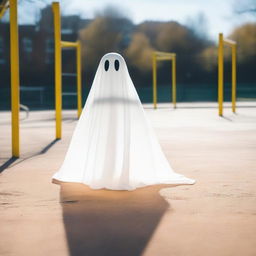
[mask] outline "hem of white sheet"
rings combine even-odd
[[[163,181],[152,183],[146,184],[137,182],[138,185],[134,186],[132,186],[125,184],[121,184],[116,186],[110,185],[92,185],[83,181],[79,180],[70,180],[55,177],[58,175],[55,175],[51,178],[53,179],[61,182],[72,183],[77,183],[84,184],[90,187],[91,189],[98,190],[102,189],[115,190],[131,191],[136,189],[139,188],[156,185],[192,185],[196,183],[197,182],[193,179],[191,179],[184,177],[186,179],[181,180]]]

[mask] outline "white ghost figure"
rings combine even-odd
[[[152,128],[148,120],[129,74],[125,61],[122,56],[116,53],[108,53],[102,57],[93,82],[89,95],[82,113],[76,127],[68,150],[64,161],[60,169],[52,178],[60,181],[84,183],[94,189],[98,189],[105,188],[115,190],[132,190],[139,187],[156,184],[193,184],[195,181],[173,171],[163,153]]]

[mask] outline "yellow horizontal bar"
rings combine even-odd
[[[176,56],[176,54],[175,53],[161,52],[157,51],[153,53],[158,57],[168,57],[166,56],[171,57]]]
[[[0,19],[4,16],[5,12],[9,7],[9,0],[4,0],[0,6]]]
[[[61,41],[61,47],[64,48],[77,47],[78,45],[78,43],[77,42],[73,42]]]
[[[228,39],[223,39],[224,44],[232,47],[232,46],[236,45],[236,42],[232,40]]]
[[[156,60],[160,60],[158,61],[163,60],[171,60],[176,56],[171,56],[173,57],[156,57]]]

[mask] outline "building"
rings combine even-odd
[[[24,82],[28,84],[36,78],[38,83],[38,75],[41,84],[46,84],[47,78],[46,74],[53,74],[54,54],[54,41],[53,20],[53,16],[51,6],[48,6],[41,11],[40,19],[36,25],[19,25],[19,41],[20,61],[19,59],[21,74]],[[9,82],[10,49],[9,48],[10,43],[9,28],[9,23],[4,22],[0,22],[0,67],[1,73],[0,86],[8,86]],[[70,16],[62,16],[62,40],[71,41],[76,41],[78,38],[78,31],[89,24],[92,20],[82,19],[78,16],[72,15]],[[75,62],[73,51],[66,51],[68,52],[63,54],[64,61],[63,62],[63,69],[65,69],[65,58],[69,58],[69,64],[73,59]]]

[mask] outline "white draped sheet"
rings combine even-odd
[[[173,171],[163,153],[149,121],[148,120],[129,74],[126,64],[122,56],[116,53],[108,53],[102,57],[98,68],[87,100],[72,137],[71,142],[64,161],[60,169],[53,177],[56,180],[67,182],[77,182],[86,184],[95,189],[105,188],[115,190],[132,190],[139,187],[156,184],[193,184],[195,181]],[[109,64],[107,72],[105,66],[107,60]],[[119,70],[115,69],[115,63],[119,65]]]

